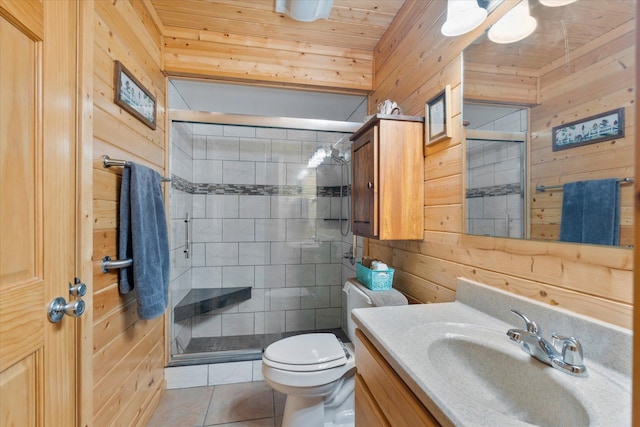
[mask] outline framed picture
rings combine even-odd
[[[114,77],[115,97],[114,102],[152,129],[156,129],[156,99],[131,73],[121,62],[116,60],[115,65]]]
[[[448,138],[452,137],[451,114],[451,86],[447,85],[444,90],[435,97],[426,103],[425,108],[425,144],[429,145]]]
[[[552,128],[552,147],[553,151],[557,151],[614,139],[624,137],[624,108],[609,111],[583,119],[558,126]]]

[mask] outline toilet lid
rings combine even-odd
[[[344,349],[336,337],[330,333],[315,333],[313,334],[303,334],[294,336],[280,340],[268,346],[265,350],[263,355],[266,363],[276,368],[295,371],[312,371],[332,368],[346,364],[346,357]]]

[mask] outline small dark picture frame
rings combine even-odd
[[[451,137],[452,136],[451,113],[451,86],[447,85],[444,90],[425,104],[425,145],[429,145]]]
[[[139,80],[135,78],[132,74],[121,62],[116,60],[115,62],[114,79],[115,95],[114,102],[149,127],[154,130],[156,129],[156,99],[142,84]]]
[[[557,151],[600,142],[625,137],[624,129],[625,125],[624,118],[624,107],[592,116],[576,121],[560,125],[552,128],[552,150]]]

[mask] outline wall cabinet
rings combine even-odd
[[[352,149],[352,230],[355,235],[382,240],[423,240],[424,220],[424,158],[423,153],[424,119],[420,117],[385,115],[376,115],[361,127],[351,138],[353,142]]]
[[[441,426],[429,411],[418,399],[373,345],[360,330],[356,328],[356,336],[355,349],[357,361],[357,367],[355,397],[355,426],[377,427],[378,426],[413,427],[417,426],[432,427]]]

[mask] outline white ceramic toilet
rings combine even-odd
[[[282,427],[350,427],[354,425],[355,358],[352,349],[341,343],[332,333],[310,333],[290,337],[277,341],[266,348],[263,354],[262,372],[265,381],[278,391],[287,395]],[[355,341],[355,325],[350,315],[353,309],[374,306],[371,298],[351,281],[347,281],[342,289],[347,294],[347,319],[349,340]]]

